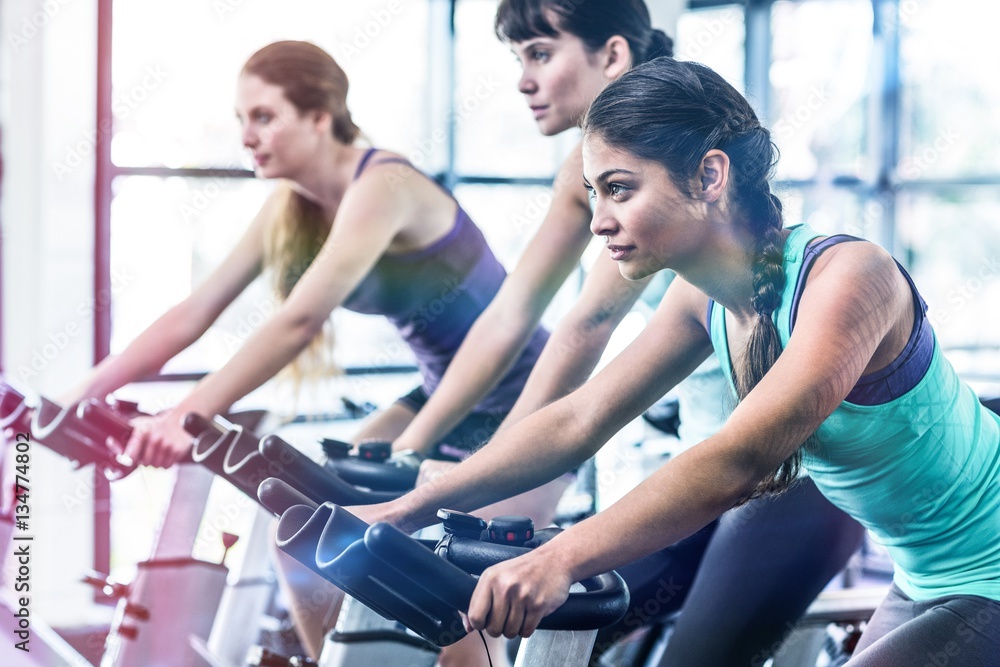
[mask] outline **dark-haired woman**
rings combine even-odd
[[[632,608],[621,622],[600,632],[594,658],[635,629],[684,608],[672,634],[668,665],[748,665],[769,655],[823,587],[841,570],[862,539],[861,527],[822,497],[807,479],[784,498],[757,500],[712,522],[691,537],[622,569],[633,596]],[[523,71],[519,86],[542,134],[554,135],[578,126],[589,104],[607,85],[638,64],[673,51],[670,38],[652,26],[643,0],[620,2],[565,0],[504,0],[497,9],[496,32],[515,52]],[[582,158],[579,146],[568,156],[556,179],[551,208],[520,261],[469,333],[434,395],[395,442],[394,448],[425,450],[499,380],[590,241],[591,201],[581,181]],[[594,369],[615,327],[636,301],[650,279],[626,280],[609,254],[600,256],[590,271],[577,302],[556,328],[502,429],[581,385]],[[679,388],[683,445],[691,445],[719,430],[728,411],[727,384],[719,363],[710,358]],[[525,513],[547,522],[566,483],[562,477],[517,498],[483,511],[484,515]],[[450,464],[430,462],[423,467],[437,471]]]
[[[1000,644],[1000,418],[985,409],[944,358],[925,314],[925,304],[905,272],[878,246],[849,236],[823,237],[805,226],[786,227],[768,181],[776,157],[770,137],[743,96],[706,67],[661,57],[622,76],[594,101],[584,125],[584,176],[595,194],[594,233],[603,237],[624,278],[636,280],[668,267],[678,273],[650,324],[630,347],[585,386],[512,426],[436,483],[432,491],[366,510],[367,518],[384,518],[411,529],[433,521],[436,507],[473,507],[545,482],[585,459],[610,436],[714,352],[732,381],[731,391],[740,401],[722,430],[673,459],[616,504],[527,555],[488,569],[480,579],[469,612],[470,625],[494,634],[531,635],[542,617],[565,601],[571,581],[623,565],[692,534],[735,503],[795,487],[800,466],[831,501],[857,519],[890,551],[896,566],[893,587],[871,621],[850,665],[876,667],[931,664],[996,665]]]

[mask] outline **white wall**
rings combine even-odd
[[[92,315],[85,308],[92,293],[93,210],[96,38],[96,0],[7,0],[0,4],[0,121],[3,127],[5,170],[0,212],[2,239],[4,366],[8,377],[20,387],[55,395],[81,376],[91,363]],[[56,626],[82,622],[92,613],[91,590],[76,582],[91,565],[92,542],[91,471],[73,472],[65,461],[37,446],[31,453],[30,534],[34,535],[31,569],[31,609],[34,616]]]

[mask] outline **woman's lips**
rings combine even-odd
[[[628,246],[608,245],[607,248],[609,250],[612,260],[619,261],[625,258],[634,248],[633,246]]]

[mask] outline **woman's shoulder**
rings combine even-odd
[[[374,148],[367,150],[359,164],[349,189],[359,193],[364,193],[366,197],[375,196],[390,199],[399,199],[423,190],[429,184],[430,178],[403,155],[393,151]]]
[[[822,310],[865,311],[869,317],[893,319],[894,314],[909,313],[912,301],[909,284],[899,266],[888,252],[873,242],[861,240],[859,242],[841,243],[829,246],[817,258],[802,287],[799,314],[811,304]]]
[[[833,274],[851,275],[861,279],[898,274],[898,267],[894,259],[884,248],[873,242],[863,239],[851,239],[847,242],[829,243],[816,258],[809,274],[811,280],[828,273]],[[836,237],[818,237],[813,243],[823,243]]]

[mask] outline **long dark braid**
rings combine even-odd
[[[718,149],[730,156],[730,191],[744,223],[755,237],[752,305],[758,316],[748,334],[746,348],[734,361],[733,375],[739,401],[746,397],[773,365],[783,349],[773,317],[780,305],[786,281],[783,269],[782,205],[770,189],[769,179],[777,160],[777,149],[746,99],[714,71],[702,65],[661,57],[636,67],[605,88],[592,105],[583,124],[585,133],[598,135],[606,144],[664,165],[678,189],[691,195],[689,185],[707,151]],[[798,450],[762,480],[750,497],[783,491],[797,478],[802,455]]]

